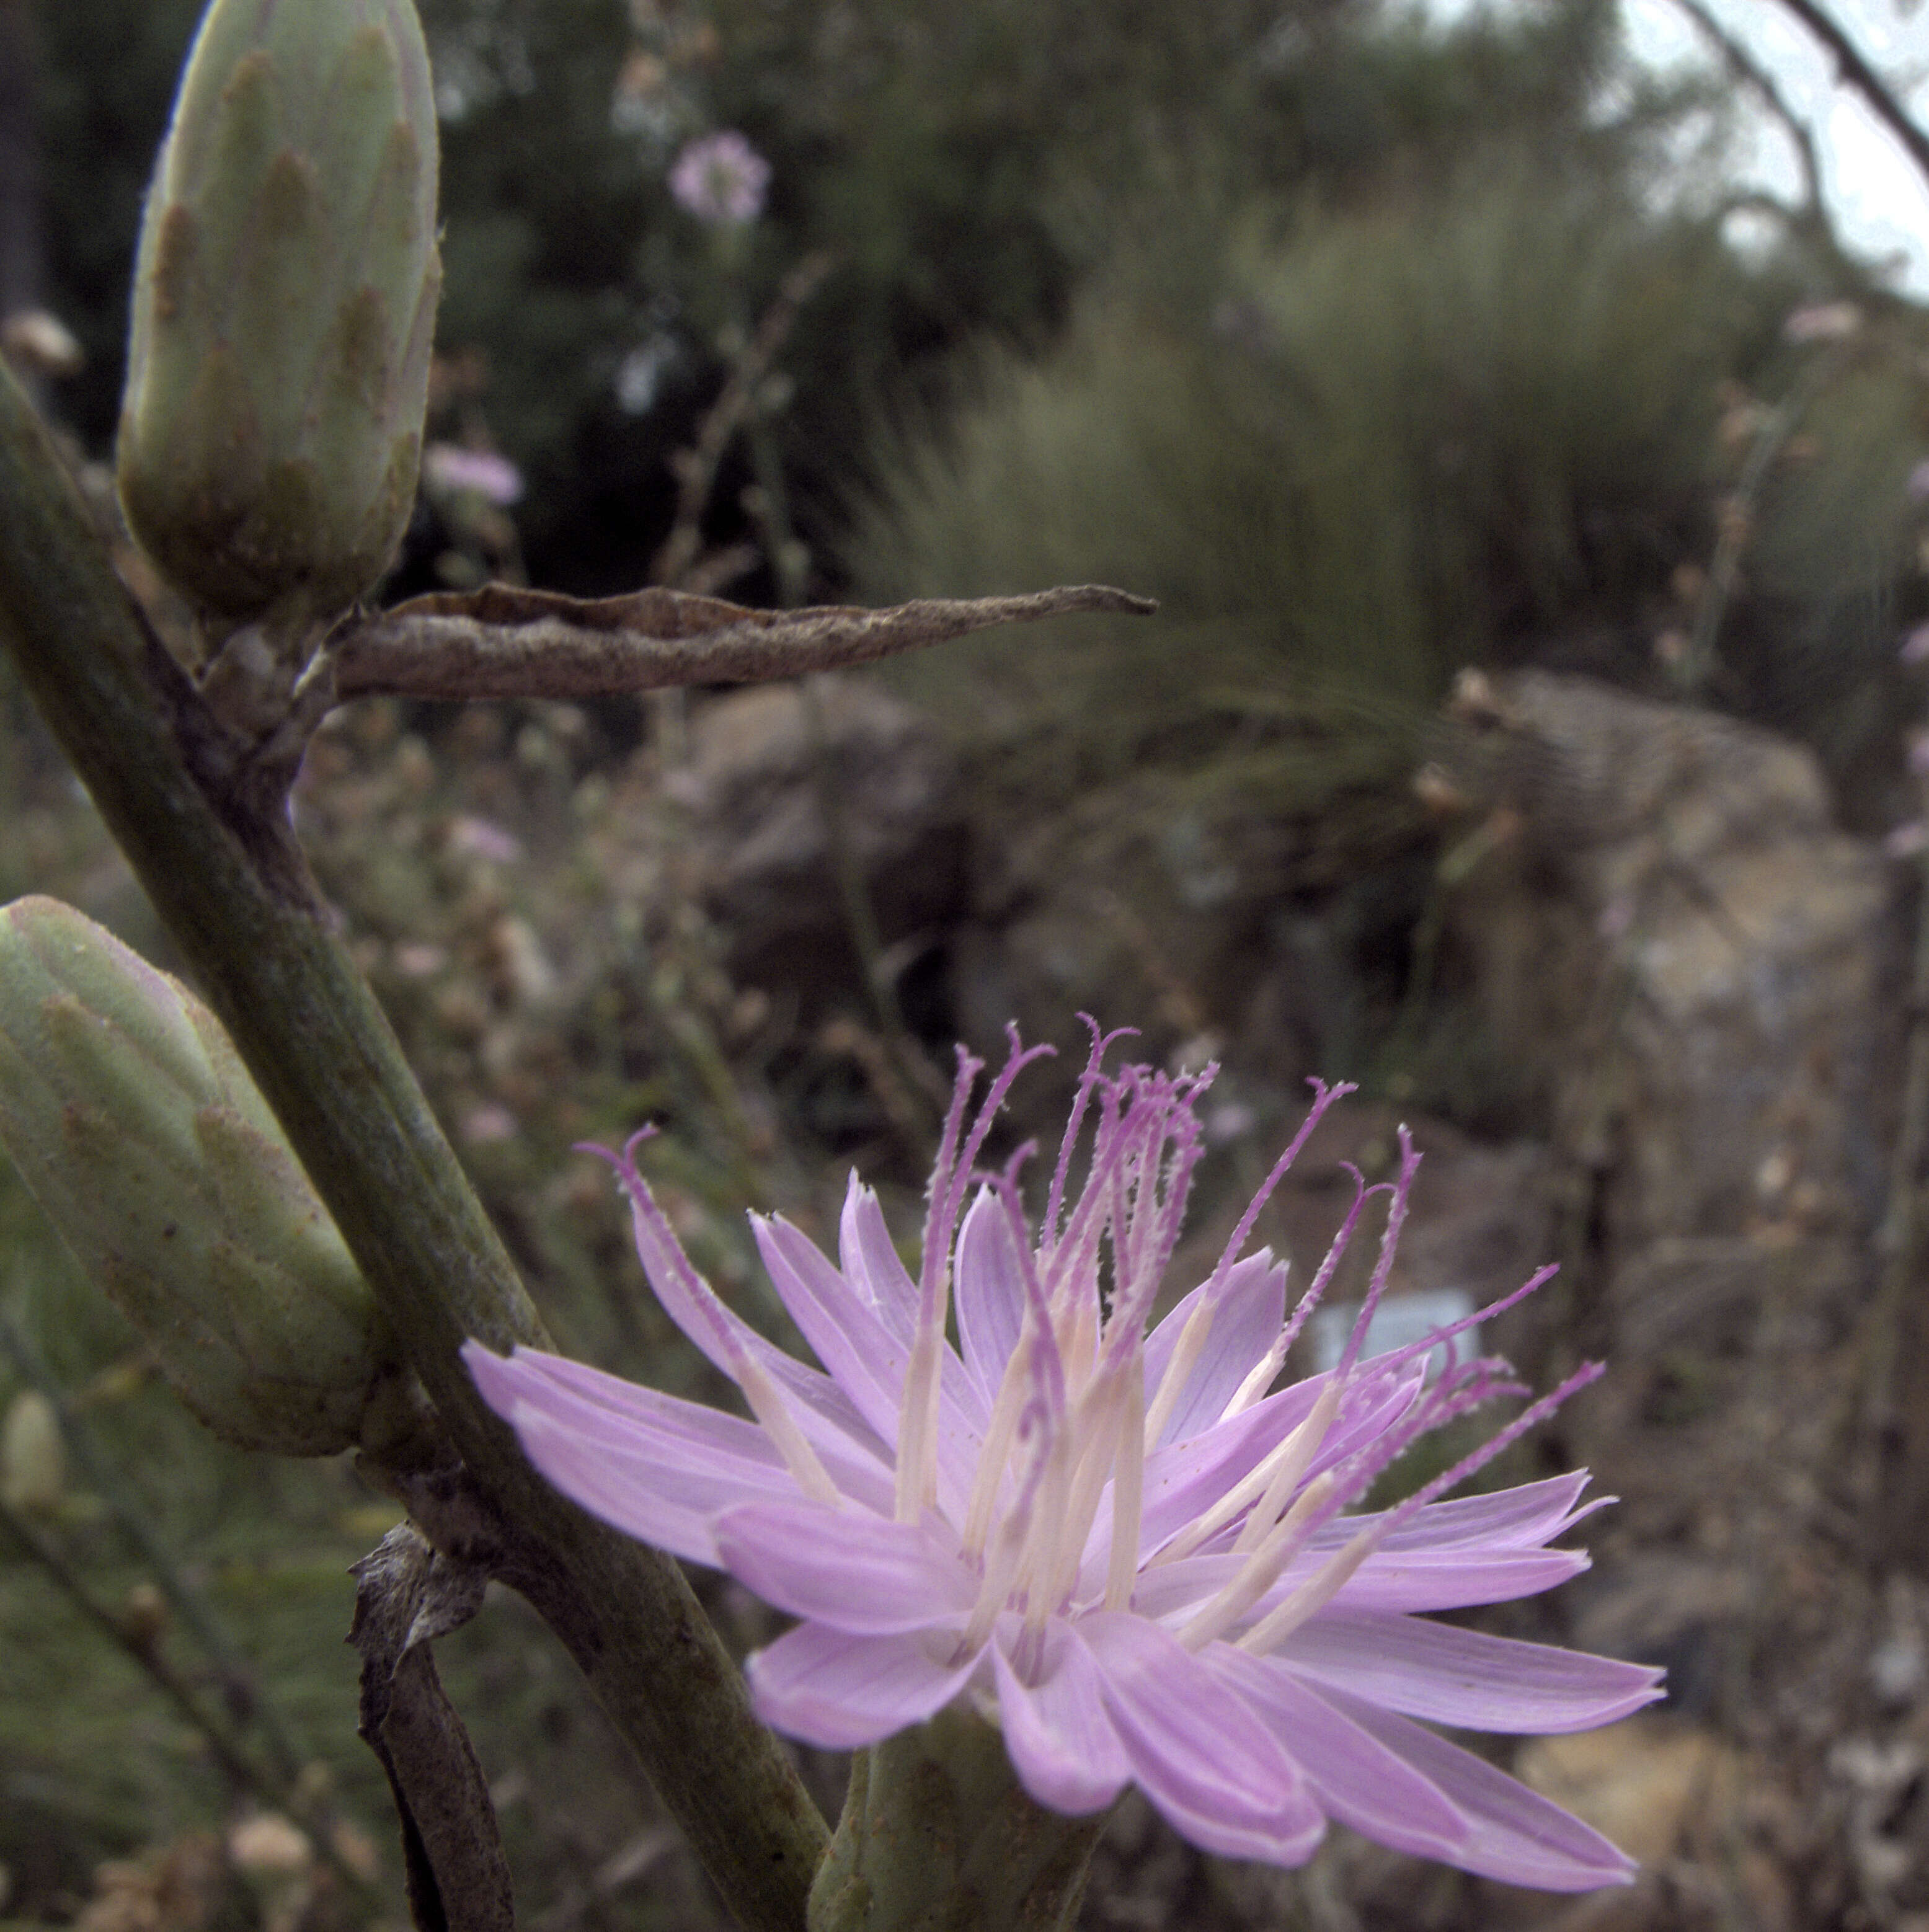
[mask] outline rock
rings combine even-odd
[[[1522,1781],[1602,1832],[1644,1867],[1658,1864],[1679,1851],[1697,1832],[1712,1832],[1738,1802],[1743,1774],[1736,1754],[1712,1733],[1658,1718],[1635,1718],[1597,1730],[1534,1739],[1520,1750],[1514,1768]]]
[[[887,948],[952,923],[962,910],[966,880],[963,800],[956,764],[934,727],[912,708],[861,678],[824,676],[815,682],[816,716],[808,695],[795,682],[733,692],[704,702],[692,718],[690,760],[668,778],[664,788],[686,813],[693,888],[728,935],[730,970],[740,982],[795,995],[806,1012],[819,1010],[839,990],[863,985],[839,884],[837,853],[824,806],[828,794],[848,856],[866,884],[882,943]]]
[[[1665,1666],[1669,1713],[1696,1720],[1713,1717],[1721,1702],[1724,1665],[1748,1640],[1748,1616],[1758,1586],[1749,1570],[1736,1563],[1670,1548],[1622,1552],[1574,1581],[1564,1594],[1564,1612],[1570,1621],[1568,1638],[1577,1648]]]
[[[1096,793],[1054,816],[984,837],[974,877],[972,923],[958,936],[955,976],[961,1031],[980,1054],[1001,1043],[1004,1024],[1016,1016],[1028,1038],[1059,1038],[1068,1015],[1088,1011],[1108,1027],[1129,1023],[1142,1029],[1134,1054],[1161,1059],[1233,1004],[1225,998],[1228,954],[1247,936],[1253,921],[1253,902],[1236,861],[1199,820],[1160,810],[1128,784]]]
[[[1778,1280],[1799,1286],[1788,1316],[1839,1317],[1861,1279],[1852,1245],[1867,1229],[1881,1185],[1881,1153],[1873,1129],[1882,1042],[1879,994],[1891,946],[1888,893],[1875,849],[1837,830],[1819,765],[1807,750],[1732,718],[1635,698],[1583,678],[1530,671],[1505,680],[1463,681],[1442,762],[1460,795],[1484,807],[1494,852],[1460,893],[1453,927],[1491,1029],[1524,1067],[1563,1157],[1598,1184],[1590,1213],[1615,1263],[1606,1295],[1616,1349],[1742,1340]]]

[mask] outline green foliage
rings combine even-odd
[[[1530,652],[1554,633],[1626,616],[1658,588],[1697,535],[1719,382],[1763,297],[1707,229],[1643,218],[1613,190],[1558,191],[1519,174],[1476,177],[1446,196],[1405,199],[1364,212],[1238,221],[1216,250],[1186,240],[1088,297],[1064,346],[1041,361],[993,352],[973,365],[968,400],[947,430],[896,440],[853,554],[867,593],[966,592],[1004,581],[1118,580],[1162,598],[1160,621],[952,650],[902,673],[953,718],[980,717],[992,731],[1047,734],[1079,749],[1056,766],[1066,781],[1222,741],[1208,720],[1228,709],[1294,728],[1325,776],[1299,766],[1299,803],[1410,755],[1412,732],[1460,664]]]
[[[1348,196],[1394,174],[1424,179],[1496,144],[1528,144],[1538,172],[1572,176],[1631,166],[1670,104],[1641,103],[1604,119],[1594,103],[1616,46],[1612,0],[1578,0],[1442,34],[1363,0],[1052,0],[956,6],[946,0],[727,0],[632,7],[621,0],[424,0],[443,122],[446,289],[439,346],[476,357],[488,428],[532,482],[519,518],[533,575],[579,590],[628,588],[640,580],[671,513],[668,461],[718,383],[718,332],[760,311],[784,270],[810,249],[830,250],[838,266],[806,309],[784,356],[796,398],[778,425],[801,531],[826,560],[881,404],[908,394],[933,398],[944,359],[980,334],[1040,348],[1064,324],[1078,282],[1111,253],[1116,207],[1163,193],[1178,203],[1318,189]],[[64,399],[94,447],[112,432],[138,202],[196,10],[190,0],[77,0],[45,13],[43,105],[55,304],[80,332],[92,361]],[[733,262],[668,196],[667,168],[686,137],[722,125],[740,126],[774,164],[771,206]],[[654,394],[632,414],[617,400],[617,374],[638,353],[656,370]],[[729,517],[742,476],[728,476],[718,497]]]
[[[1772,468],[1755,503],[1733,620],[1718,642],[1719,665],[1709,692],[1714,700],[1808,740],[1826,760],[1844,810],[1859,830],[1886,830],[1899,802],[1887,795],[1899,723],[1920,710],[1920,691],[1895,660],[1898,638],[1922,614],[1922,506],[1911,499],[1910,476],[1929,446],[1929,379],[1922,359],[1929,333],[1920,314],[1895,307],[1881,314],[1846,351],[1845,364],[1796,416],[1784,460]],[[1784,351],[1760,371],[1760,390],[1767,400],[1785,398],[1800,380],[1797,357]]]

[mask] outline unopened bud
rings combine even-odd
[[[64,1489],[65,1458],[57,1416],[51,1402],[37,1390],[25,1390],[15,1395],[0,1424],[0,1498],[10,1510],[31,1514],[50,1512],[58,1506]]]
[[[328,1455],[356,1444],[377,1447],[408,1410],[413,1394],[393,1336],[337,1230],[217,1018],[188,991],[74,909],[46,898],[27,898],[0,910],[0,1141],[70,1247],[143,1336],[178,1395],[209,1428],[240,1446],[293,1455]]]
[[[436,238],[436,132],[428,56],[412,0],[211,0],[190,56],[146,206],[136,266],[129,364],[118,449],[118,483],[130,527],[166,576],[230,628],[274,610],[332,617],[371,588],[394,553],[413,505],[440,269]]]
[[[118,1618],[122,1634],[129,1646],[143,1655],[153,1652],[166,1631],[168,1621],[167,1604],[160,1589],[151,1582],[142,1581],[130,1586]]]

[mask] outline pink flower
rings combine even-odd
[[[1846,340],[1860,332],[1864,319],[1859,306],[1847,300],[1808,304],[1794,310],[1785,320],[1782,331],[1784,340],[1796,345]]]
[[[692,141],[681,151],[669,176],[671,192],[678,203],[698,220],[712,225],[747,224],[761,212],[771,174],[770,165],[740,132],[725,130]]]
[[[519,501],[525,489],[521,473],[512,461],[496,452],[444,442],[432,442],[424,452],[424,467],[431,483],[451,493],[472,493],[500,507],[507,507]]]
[[[1479,1730],[1557,1733],[1608,1723],[1659,1696],[1651,1668],[1479,1634],[1416,1615],[1538,1593],[1586,1568],[1585,1553],[1548,1546],[1586,1514],[1584,1472],[1451,1502],[1438,1498],[1599,1371],[1585,1368],[1464,1461],[1388,1510],[1343,1514],[1418,1437],[1519,1386],[1498,1359],[1456,1360],[1452,1338],[1544,1281],[1409,1347],[1363,1360],[1360,1346],[1384,1286],[1418,1160],[1403,1134],[1400,1178],[1382,1191],[1360,1186],[1332,1250],[1288,1318],[1285,1270],[1266,1250],[1238,1258],[1263,1202],[1342,1088],[1324,1088],[1209,1277],[1146,1333],[1204,1141],[1194,1107],[1212,1074],[1174,1078],[1144,1066],[1107,1075],[1096,1034],[1036,1236],[1024,1222],[1016,1179],[1024,1151],[998,1175],[976,1172],[991,1122],[1030,1053],[1014,1050],[973,1119],[968,1102],[981,1064],[964,1056],[930,1196],[920,1277],[900,1263],[874,1196],[852,1180],[842,1216],[839,1268],[781,1219],[754,1223],[771,1279],[825,1371],[784,1354],[729,1311],[694,1271],[626,1150],[617,1159],[644,1268],[666,1310],[745,1396],[748,1421],[526,1350],[503,1360],[470,1343],[472,1372],[547,1478],[595,1514],[688,1560],[719,1566],[800,1622],[748,1664],[755,1706],[772,1726],[826,1748],[868,1745],[966,1697],[1001,1725],[1017,1777],[1040,1804],[1069,1814],[1098,1811],[1132,1781],[1178,1832],[1212,1853],[1298,1865],[1334,1818],[1387,1844],[1514,1883],[1572,1892],[1627,1880],[1630,1863],[1594,1830],[1414,1720]],[[1270,1394],[1290,1347],[1333,1274],[1370,1192],[1390,1195],[1388,1226],[1358,1323],[1338,1366]],[[1086,1124],[1094,1129],[1082,1189],[1069,1180]],[[1444,1342],[1446,1367],[1429,1384],[1427,1358]],[[953,1288],[959,1347],[946,1340]]]

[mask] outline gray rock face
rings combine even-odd
[[[1872,1118],[1880,1084],[1880,989],[1890,940],[1888,886],[1876,853],[1835,829],[1820,768],[1807,751],[1735,720],[1631,697],[1582,678],[1528,673],[1462,690],[1447,764],[1462,791],[1488,806],[1502,850],[1468,883],[1456,919],[1490,1025],[1528,1062],[1561,1153],[1599,1180],[1595,1213],[1612,1268],[1607,1291],[1616,1342],[1650,1349],[1671,1340],[1720,1344],[1750,1316],[1770,1279],[1800,1276],[1809,1310],[1854,1292],[1853,1244],[1869,1224],[1881,1183],[1881,1154]]]
[[[730,936],[731,972],[740,981],[794,994],[810,1011],[833,988],[862,985],[838,882],[841,862],[862,875],[886,946],[950,922],[962,907],[966,879],[963,803],[956,760],[928,721],[878,686],[865,680],[826,676],[815,682],[814,701],[794,683],[750,688],[710,700],[692,718],[690,760],[667,780],[666,790],[687,812],[692,880],[709,910]]]

